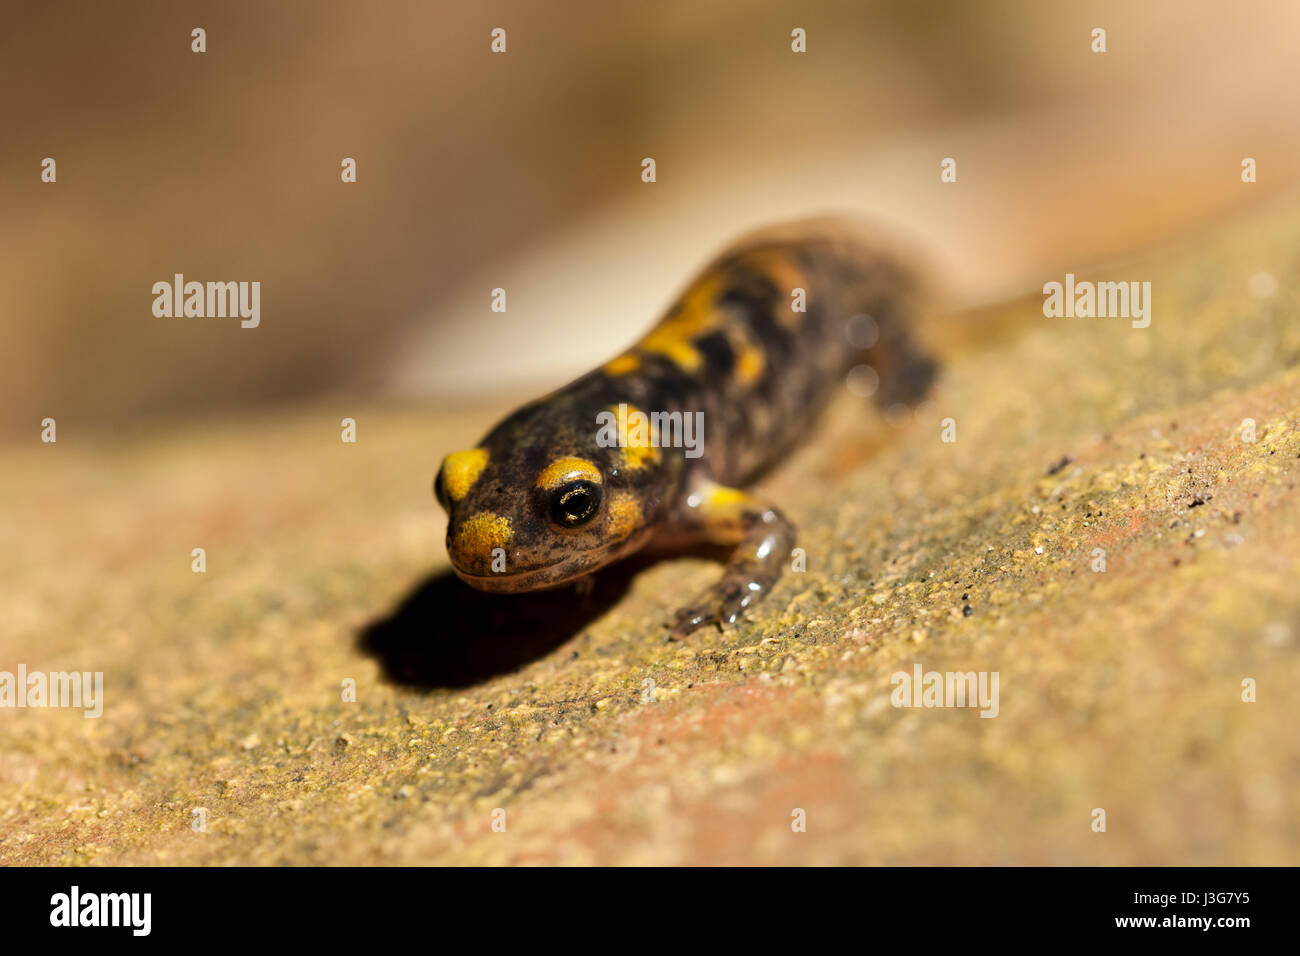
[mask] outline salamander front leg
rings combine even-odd
[[[735,623],[746,609],[759,602],[780,578],[795,540],[795,528],[779,511],[742,491],[703,481],[686,497],[685,523],[712,543],[736,545],[720,581],[696,602],[676,613],[669,639],[681,638],[706,625],[713,624],[723,629]]]

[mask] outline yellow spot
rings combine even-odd
[[[751,262],[766,274],[784,300],[778,301],[774,310],[776,319],[789,328],[798,327],[805,313],[795,312],[792,307],[792,293],[795,288],[803,288],[809,293],[807,278],[800,268],[782,251],[777,249],[758,250],[750,255]]]
[[[626,493],[614,496],[609,502],[607,524],[608,537],[615,540],[622,540],[632,535],[644,525],[644,518],[640,503],[634,495]]]
[[[743,491],[720,485],[712,485],[704,494],[704,505],[710,510],[722,510],[741,507],[750,502],[750,496]]]
[[[723,288],[721,277],[710,274],[702,277],[690,287],[666,318],[653,328],[637,345],[640,350],[664,355],[681,369],[693,373],[700,369],[704,358],[690,341],[717,329],[723,324],[723,315],[716,306],[717,297]]]
[[[702,356],[689,340],[681,337],[676,331],[666,326],[659,326],[641,340],[640,347],[645,351],[663,355],[684,371],[691,373],[697,372],[702,362]]]
[[[558,459],[546,467],[541,473],[536,482],[537,486],[545,490],[553,490],[573,480],[586,480],[601,484],[602,476],[598,469],[591,463],[585,460],[571,457]]]
[[[712,539],[721,543],[743,534],[743,520],[747,511],[756,507],[756,502],[746,493],[737,489],[711,483],[700,489],[698,504],[690,503],[698,508]]]
[[[627,353],[610,360],[604,367],[605,372],[612,376],[621,376],[637,371],[641,365],[641,359],[634,354]]]
[[[474,449],[449,454],[443,464],[442,472],[445,492],[450,500],[457,501],[463,498],[478,478],[488,462],[490,453],[485,449]]]
[[[736,372],[739,381],[746,385],[751,385],[761,377],[765,368],[765,360],[762,352],[753,346],[744,349],[740,354],[737,365]]]
[[[508,518],[486,512],[478,512],[465,520],[456,535],[455,545],[459,553],[467,555],[486,555],[496,548],[505,547],[512,537],[512,527]]]
[[[743,327],[732,326],[728,336],[735,356],[734,374],[739,382],[745,385],[752,385],[761,377],[765,369],[765,356],[762,350]]]
[[[624,467],[635,470],[660,460],[660,451],[655,445],[649,416],[634,406],[622,404],[608,408],[616,417],[618,443],[622,451],[622,460]]]
[[[708,485],[701,495],[702,500],[699,504],[699,509],[710,525],[716,529],[732,526],[739,522],[746,509],[754,505],[754,499],[739,490],[722,485]]]

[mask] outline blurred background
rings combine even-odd
[[[658,2],[138,2],[0,3],[0,668],[104,673],[104,717],[29,708],[0,718],[0,863],[483,862],[1293,864],[1300,858],[1299,718],[1300,550],[1300,208],[1291,186],[1300,170],[1300,5],[1293,1]],[[828,212],[868,217],[928,260],[960,316],[929,315],[945,373],[913,423],[867,415],[850,394],[763,489],[797,522],[809,565],[748,625],[691,642],[664,642],[664,620],[721,570],[703,554],[612,569],[592,595],[480,595],[450,575],[429,482],[443,454],[474,442],[499,414],[608,358],[647,328],[708,257],[752,227]],[[1042,318],[1041,287],[1068,272],[1151,282],[1160,306],[1150,329]],[[889,674],[919,662],[939,672],[998,671],[1005,694],[1000,719],[890,707]],[[261,283],[261,321],[154,317],[154,283],[187,280]],[[495,807],[510,807],[510,840],[488,829]],[[939,441],[938,419],[956,414],[962,440]],[[809,810],[809,831],[791,839],[791,806]],[[1090,830],[1093,807],[1112,814],[1111,838]],[[1258,703],[1241,701],[1242,677],[1261,677]],[[194,807],[211,813],[207,838],[190,829]],[[1258,183],[1241,182],[1242,157],[1257,160]],[[58,444],[39,440],[46,417],[58,420]],[[939,181],[943,158],[957,160],[957,182]],[[359,441],[342,441],[343,417],[358,420]],[[356,159],[358,182],[340,181],[343,158]],[[57,183],[41,182],[43,158],[57,160]],[[492,289],[506,289],[508,311],[491,312]],[[806,30],[807,53],[791,52],[792,29]],[[489,51],[495,27],[506,29],[506,53]]]
[[[637,336],[708,255],[746,229],[790,216],[853,211],[879,221],[927,250],[961,303],[1039,289],[1044,280],[1268,201],[1300,171],[1300,72],[1294,52],[1300,9],[1294,2],[1068,2],[861,0],[681,3],[172,3],[6,4],[0,23],[0,430],[29,438],[43,417],[124,427],[338,394],[401,395],[445,406],[560,384]],[[154,318],[151,285],[178,272],[191,279],[262,282],[262,325],[249,331],[230,320]],[[1258,160],[1259,183],[1240,182],[1242,157]],[[942,158],[957,159],[958,183],[939,182]],[[507,53],[489,52],[492,28],[507,29]],[[57,184],[40,182],[42,158],[57,159]],[[489,311],[492,288],[507,289],[508,312]],[[357,159],[358,182],[340,182],[342,158]],[[807,54],[791,53],[792,28],[807,30]],[[190,52],[192,28],[207,30],[207,53]],[[640,181],[642,158],[657,160],[657,183]],[[1090,51],[1094,27],[1106,29],[1108,53]]]

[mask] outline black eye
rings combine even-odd
[[[564,528],[575,528],[591,520],[598,511],[601,500],[601,489],[599,485],[587,480],[579,480],[570,483],[557,490],[551,498],[550,515],[554,522]]]

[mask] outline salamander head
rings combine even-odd
[[[447,455],[434,481],[434,494],[448,514],[447,551],[455,573],[472,586],[484,591],[505,592],[536,590],[576,580],[640,547],[650,535],[662,498],[655,472],[628,470],[618,448],[602,448],[596,443],[594,424],[590,434],[555,435],[555,422],[547,422],[544,406],[507,419],[476,448]]]

